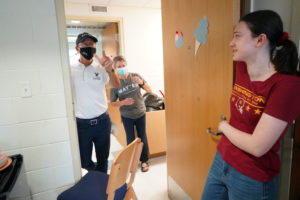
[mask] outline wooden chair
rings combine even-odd
[[[140,138],[136,138],[136,139],[122,150],[121,150],[117,156],[114,160],[111,167],[110,175],[97,171],[90,171],[77,183],[72,187],[62,193],[58,196],[57,200],[124,200],[137,200],[137,197],[134,191],[132,186],[138,166],[139,161],[143,145]],[[130,174],[130,178],[128,178]]]

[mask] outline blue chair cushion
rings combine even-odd
[[[89,171],[79,182],[72,187],[60,194],[57,198],[57,200],[106,200],[107,196],[106,191],[109,177],[110,176],[106,174],[98,171]],[[114,200],[123,200],[125,196],[127,188],[126,184],[123,185],[123,186],[116,190]]]

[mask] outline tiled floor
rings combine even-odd
[[[139,200],[169,200],[167,193],[167,178],[166,161],[166,157],[164,156],[160,156],[162,157],[153,158],[149,160],[150,167],[149,171],[144,173],[139,170],[136,175],[136,177],[133,186],[137,196]]]
[[[167,177],[166,160],[166,156],[161,156],[154,158],[150,159],[149,162],[150,167],[149,171],[144,173],[139,169],[136,175],[135,180],[133,184],[134,189],[139,200],[169,200],[167,193]],[[123,147],[119,144],[115,136],[111,135],[111,147],[110,151],[111,151],[109,158],[109,165],[114,158]],[[86,170],[82,170],[83,175],[86,174]],[[93,159],[95,162],[95,154],[93,154]]]

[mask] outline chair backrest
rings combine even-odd
[[[119,153],[112,163],[110,174],[107,187],[106,192],[108,195],[108,200],[113,200],[114,198],[116,188],[117,189],[124,185],[129,176],[129,171],[131,175],[131,176],[128,183],[127,184],[127,188],[133,187],[132,186],[132,184],[134,180],[136,171],[137,171],[138,164],[142,149],[143,143],[142,143],[140,138],[136,138],[133,142],[128,145],[122,150]]]

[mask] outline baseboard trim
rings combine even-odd
[[[168,176],[168,195],[171,200],[192,200],[192,198],[179,186],[171,176]]]

